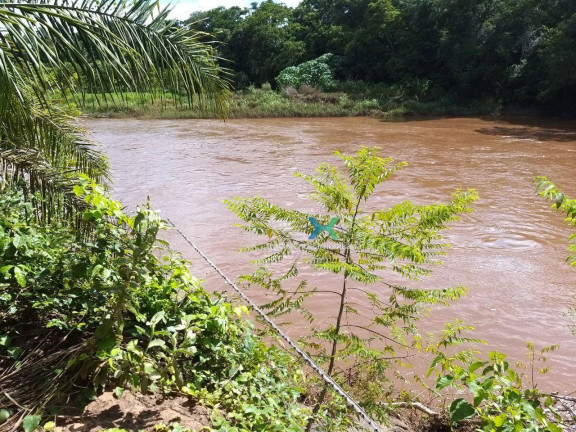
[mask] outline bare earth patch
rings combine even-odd
[[[127,392],[119,399],[115,398],[112,392],[105,392],[94,401],[87,405],[80,417],[72,419],[73,423],[63,426],[63,432],[96,432],[110,428],[122,428],[136,431],[143,430],[147,431],[153,430],[154,425],[162,423],[167,425],[172,422],[177,422],[184,428],[200,430],[211,425],[210,414],[206,408],[184,397],[178,397],[171,399],[160,396],[142,396]]]

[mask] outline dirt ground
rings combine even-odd
[[[87,405],[81,415],[71,417],[59,418],[55,431],[68,432],[98,432],[111,428],[119,428],[131,431],[143,431],[150,432],[154,430],[154,426],[160,424],[168,425],[173,422],[179,423],[183,428],[201,431],[210,427],[211,423],[209,410],[201,405],[197,404],[185,397],[165,398],[161,396],[144,396],[126,391],[119,400],[110,392],[105,392],[94,401]],[[426,420],[419,411],[405,410],[402,416],[404,421],[392,418],[392,422],[385,430],[396,432],[450,432],[449,421],[442,417],[431,417]],[[574,422],[574,414],[576,410],[576,403],[571,397],[564,400],[560,400],[557,407],[567,422],[566,427],[566,432],[576,432],[576,426]],[[463,422],[457,432],[470,432],[476,430],[478,425],[474,423]]]
[[[211,425],[209,411],[201,405],[195,404],[184,397],[179,397],[171,399],[164,399],[160,396],[141,396],[126,391],[119,400],[110,392],[105,392],[94,401],[87,405],[81,416],[66,419],[62,422],[57,422],[57,426],[62,427],[62,432],[96,432],[110,428],[122,428],[137,431],[143,430],[148,431],[153,430],[156,424],[168,424],[172,422],[178,422],[182,427],[191,429],[200,430],[204,427]]]

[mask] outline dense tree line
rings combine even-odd
[[[216,50],[221,57],[229,60],[237,88],[269,82],[273,85],[281,69],[333,52],[338,80],[361,80],[370,83],[426,83],[426,93],[429,99],[449,95],[463,101],[490,97],[521,107],[540,107],[561,112],[573,111],[576,94],[576,1],[569,0],[303,0],[295,9],[267,0],[247,8],[216,8],[209,11],[193,13],[185,22],[200,30],[213,34],[217,41]]]

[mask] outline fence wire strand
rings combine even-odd
[[[338,385],[331,376],[330,376],[282,330],[278,327],[258,305],[253,301],[233,282],[224,274],[222,270],[211,261],[194,242],[187,237],[170,219],[166,219],[169,223],[200,256],[207,262],[240,297],[244,302],[250,306],[255,312],[259,314],[269,327],[273,329],[323,380],[327,384],[339,395],[346,401],[347,405],[351,407],[369,426],[374,432],[384,432],[380,427],[353,398]]]

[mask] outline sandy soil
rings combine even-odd
[[[177,422],[185,428],[200,430],[205,426],[211,426],[210,416],[207,409],[183,397],[178,397],[173,399],[163,398],[159,396],[143,396],[127,392],[119,399],[115,398],[112,392],[105,392],[94,401],[87,405],[81,416],[67,420],[69,424],[59,424],[64,432],[97,432],[109,428],[123,428],[136,431],[144,430],[148,431],[153,430],[154,425],[162,423],[167,425],[171,422]]]

